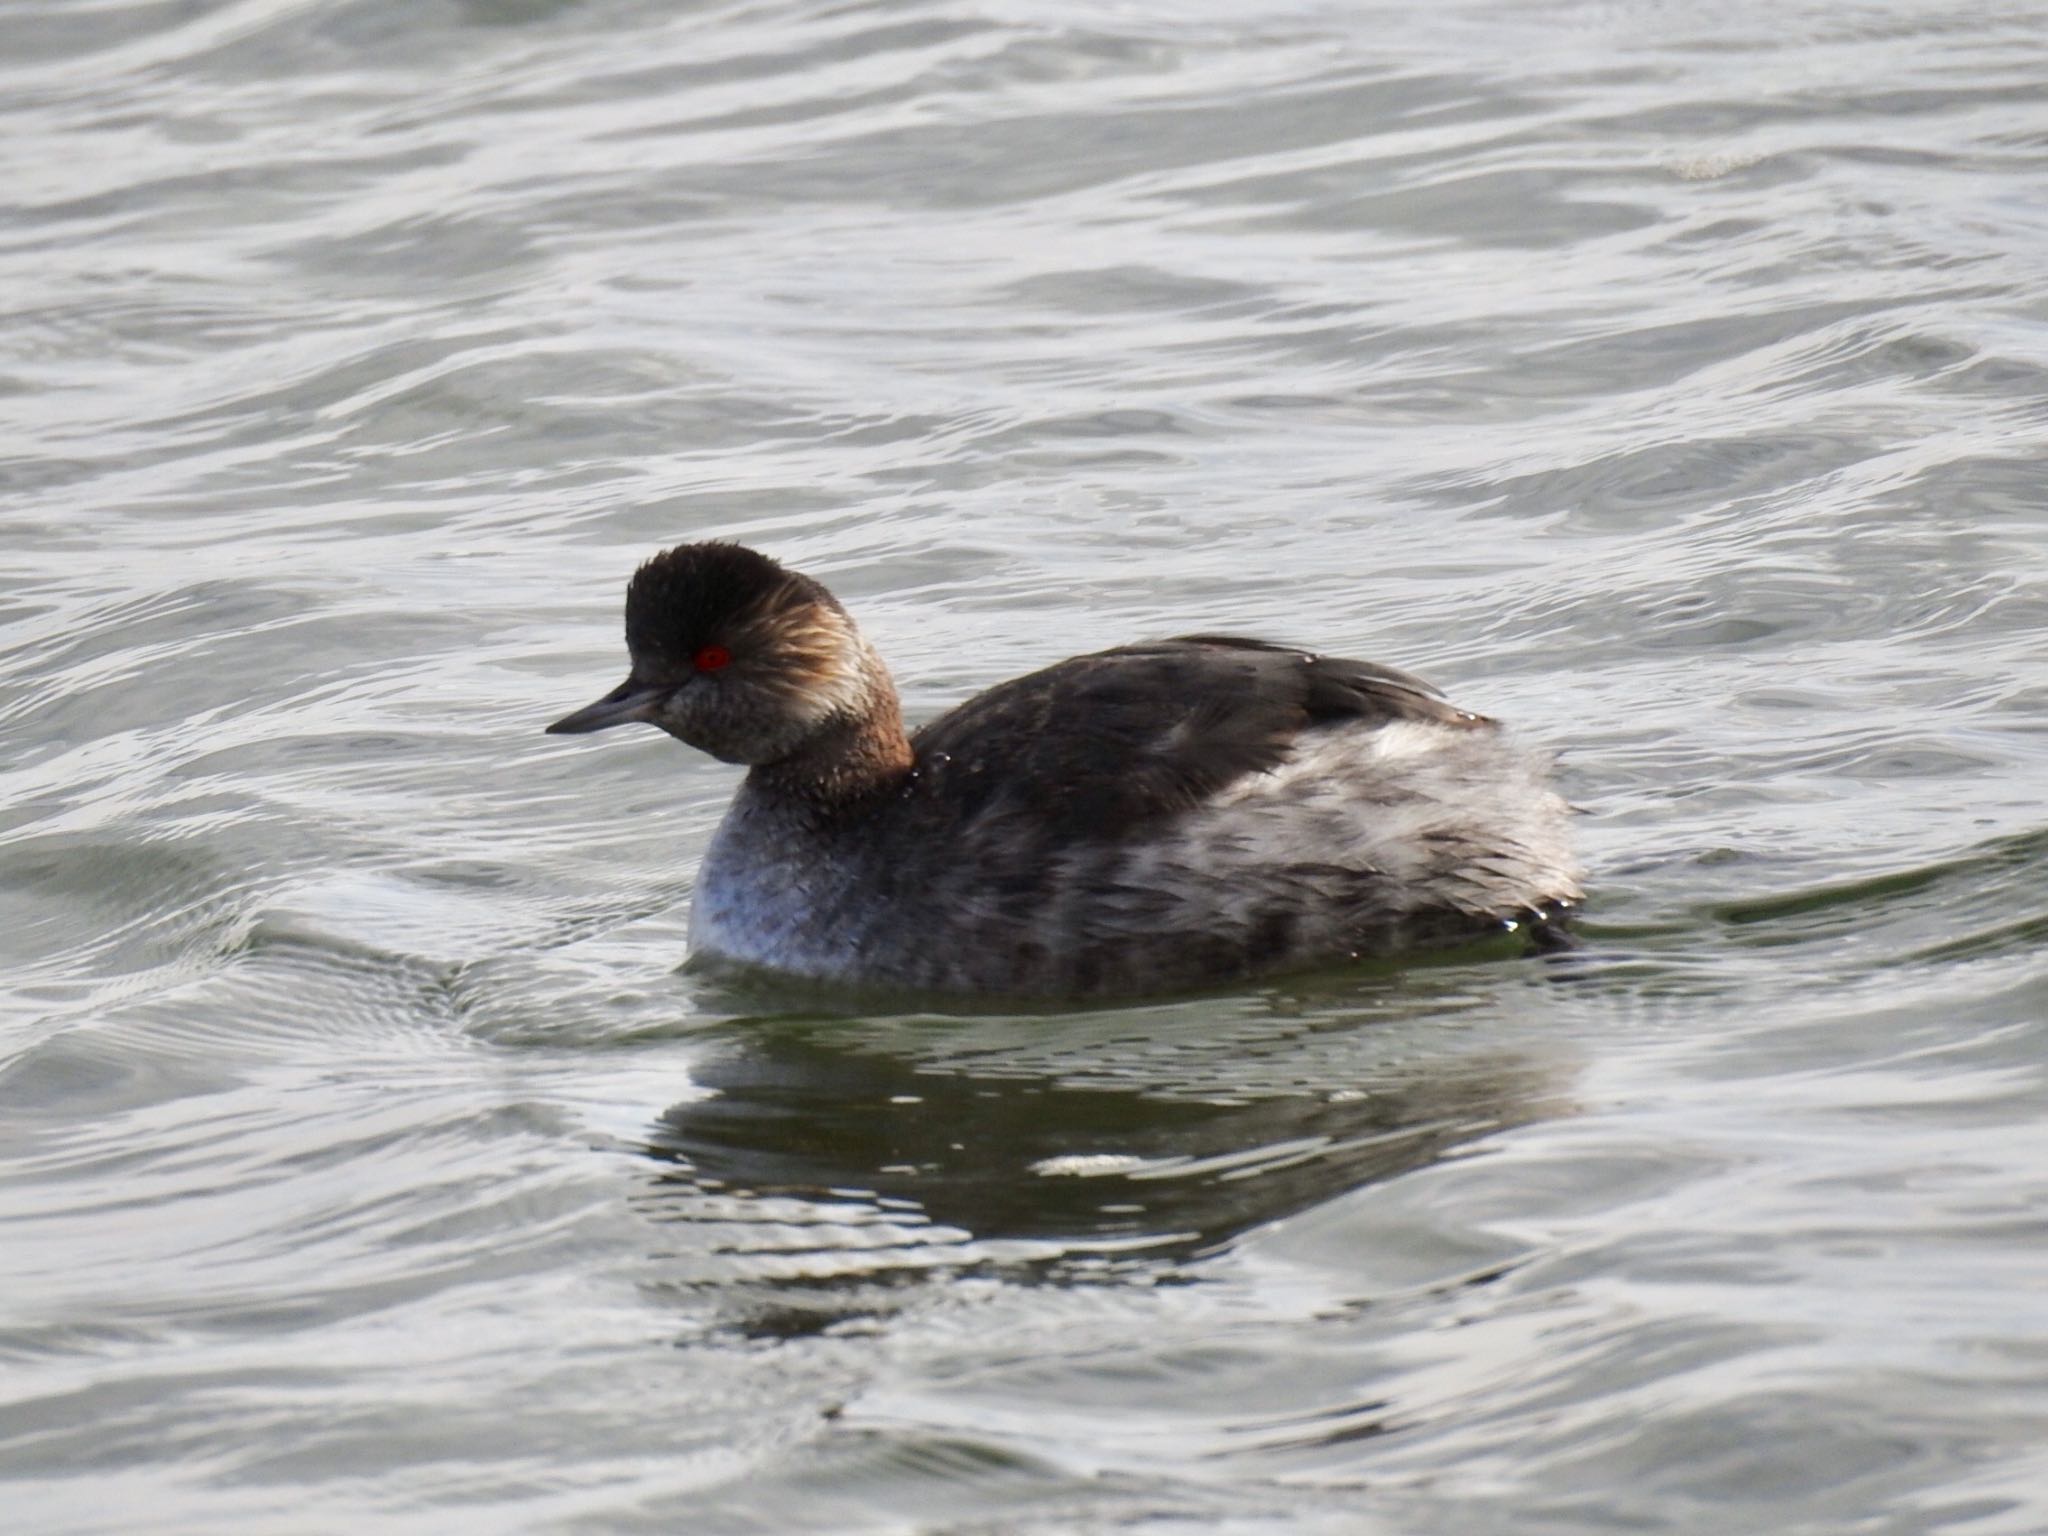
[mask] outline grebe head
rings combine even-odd
[[[650,558],[634,575],[627,591],[625,629],[632,666],[627,681],[601,699],[545,727],[549,733],[583,733],[631,722],[647,722],[723,761],[752,765],[780,764],[836,733],[862,730],[895,710],[894,688],[847,613],[822,585],[751,549],[726,542],[683,544]]]

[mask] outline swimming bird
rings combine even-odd
[[[992,997],[1113,998],[1185,990],[1523,931],[1548,935],[1582,896],[1562,799],[1547,784],[1546,759],[1511,743],[1493,720],[1454,706],[1433,686],[1394,668],[1231,635],[1195,634],[1084,654],[993,687],[908,734],[890,673],[844,608],[821,583],[737,543],[699,541],[654,554],[630,579],[624,612],[631,673],[616,690],[545,728],[575,734],[643,721],[748,772],[700,864],[690,919],[691,952],[818,981]]]

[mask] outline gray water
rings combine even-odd
[[[0,14],[0,767],[0,1507],[16,1532],[1363,1533],[2040,1533],[2048,1514],[2048,12],[1985,0],[1807,3],[673,3],[662,0],[12,0]],[[1417,966],[1094,1012],[887,1014],[728,989],[680,968],[690,878],[734,775],[650,732],[564,742],[538,728],[617,680],[622,581],[651,549],[710,534],[751,540],[828,579],[892,661],[915,716],[1055,656],[1142,635],[1226,627],[1413,666],[1562,756],[1595,889],[1581,955]]]

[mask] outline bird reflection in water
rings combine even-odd
[[[642,1205],[646,1216],[682,1227],[664,1262],[674,1285],[717,1287],[727,1322],[755,1335],[813,1332],[889,1306],[877,1292],[937,1270],[1055,1283],[1117,1278],[1161,1283],[1185,1278],[1248,1230],[1433,1163],[1496,1131],[1568,1110],[1555,1059],[1499,1050],[1372,1059],[1357,1046],[1375,1030],[1324,1016],[1232,1036],[1156,1029],[1094,1041],[1092,1048],[975,1047],[927,1020],[866,1027],[819,1017],[734,1020],[728,1050],[692,1073],[709,1094],[669,1109],[650,1133],[648,1152],[666,1165]],[[1034,1025],[1011,1020],[1011,1042]]]

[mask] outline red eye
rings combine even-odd
[[[732,659],[730,651],[725,647],[713,644],[701,647],[693,654],[692,663],[696,671],[707,672],[720,670],[729,665]]]

